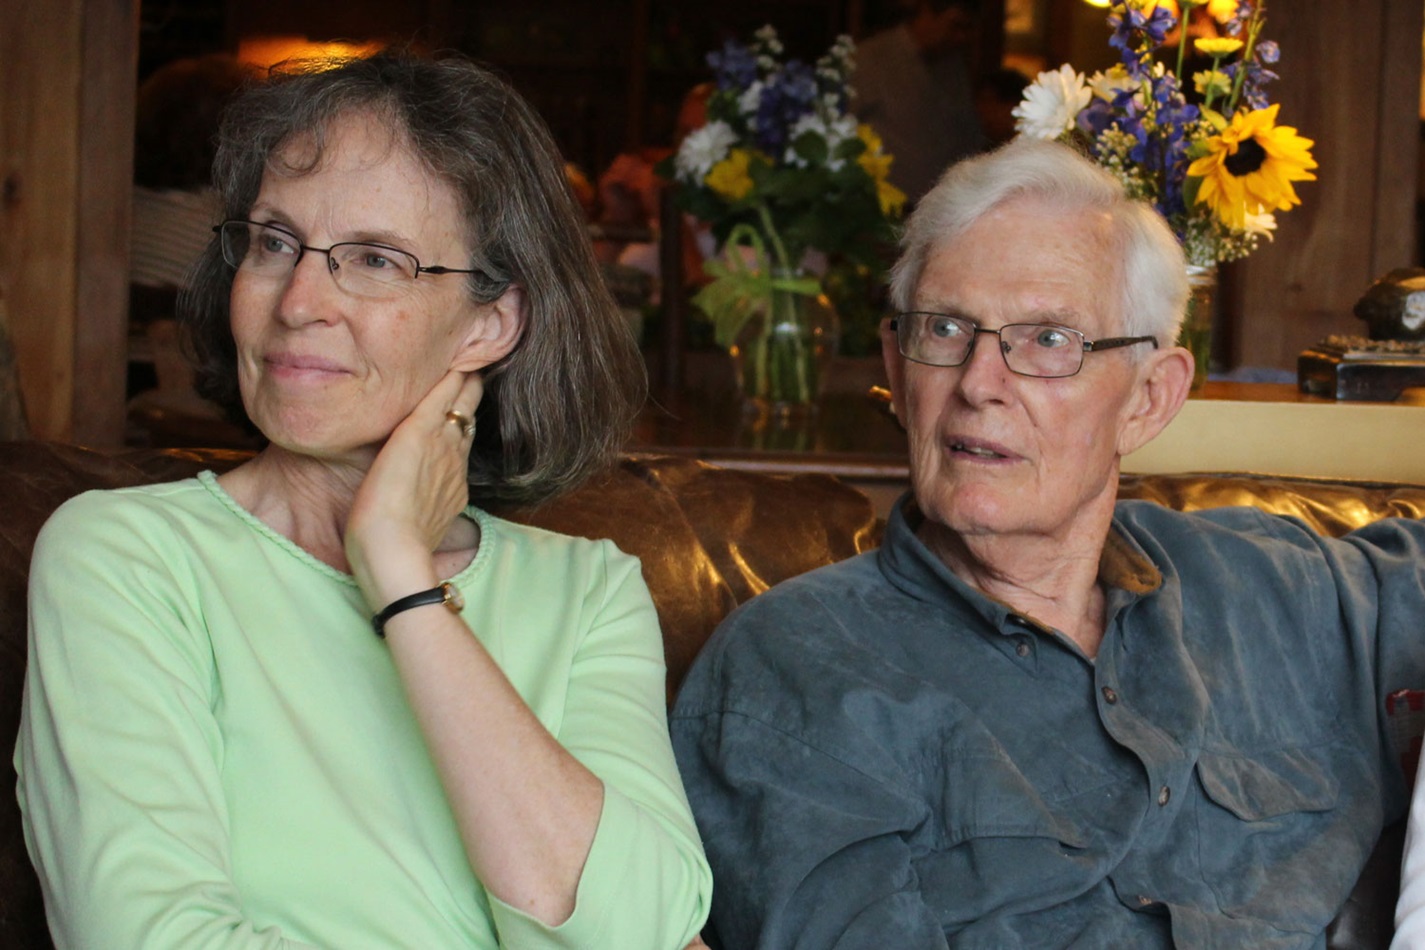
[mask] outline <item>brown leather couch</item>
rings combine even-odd
[[[536,511],[501,512],[510,517],[573,534],[609,538],[640,558],[664,628],[670,698],[711,630],[732,607],[787,577],[876,546],[881,526],[864,496],[824,475],[783,478],[721,469],[684,458],[634,457],[624,460],[610,475]],[[86,489],[127,486],[190,476],[203,468],[226,469],[246,456],[241,452],[173,450],[103,454],[55,443],[0,442],[0,751],[8,763],[17,727],[25,661],[26,587],[30,551],[40,526],[62,501]],[[1259,477],[1185,475],[1124,477],[1120,493],[1186,510],[1244,503],[1303,518],[1325,532],[1336,534],[1386,515],[1425,517],[1425,487]],[[0,948],[50,948],[38,884],[26,856],[13,792],[1,789],[0,830]],[[1359,885],[1329,934],[1331,947],[1384,947],[1389,943],[1401,841],[1399,826],[1388,830]],[[13,787],[13,770],[0,771],[6,789]]]

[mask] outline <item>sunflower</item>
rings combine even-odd
[[[1186,174],[1201,181],[1195,200],[1207,205],[1225,225],[1238,231],[1244,228],[1247,215],[1273,210],[1287,210],[1300,203],[1292,185],[1293,181],[1316,180],[1309,170],[1319,167],[1309,152],[1314,142],[1298,135],[1295,128],[1275,125],[1279,105],[1274,104],[1266,108],[1233,114],[1230,124],[1218,135],[1207,140],[1208,153],[1190,165]]]

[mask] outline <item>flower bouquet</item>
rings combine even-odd
[[[1217,264],[1250,255],[1276,229],[1275,213],[1300,204],[1292,182],[1315,179],[1311,140],[1301,137],[1294,128],[1277,124],[1278,108],[1266,95],[1280,54],[1276,44],[1262,38],[1266,0],[1177,0],[1135,0],[1114,0],[1109,13],[1110,44],[1120,52],[1121,63],[1087,78],[1067,64],[1038,76],[1014,111],[1021,134],[1077,143],[1121,180],[1131,196],[1153,202],[1182,241],[1194,294],[1184,326],[1183,342],[1198,359],[1197,387],[1205,377],[1210,333],[1210,305]],[[1211,35],[1192,41],[1207,67],[1184,76],[1189,22],[1199,7]],[[1172,65],[1159,58],[1175,28],[1179,37]]]
[[[759,29],[750,48],[732,41],[707,57],[716,74],[716,89],[707,103],[708,122],[688,136],[662,170],[679,184],[680,206],[711,227],[722,248],[719,257],[704,264],[711,280],[693,300],[712,320],[717,343],[732,352],[745,398],[781,413],[814,405],[827,363],[836,350],[836,328],[816,325],[829,312],[820,278],[808,272],[807,262],[821,253],[841,285],[870,286],[879,280],[892,239],[891,223],[903,207],[904,195],[886,180],[891,161],[875,132],[848,113],[853,43],[843,35],[813,67],[795,59],[782,62],[783,49],[774,28]]]

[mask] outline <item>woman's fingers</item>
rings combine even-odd
[[[483,385],[478,373],[462,373],[463,378],[458,392],[451,401],[449,408],[445,412],[445,421],[460,431],[461,435],[468,440],[472,440],[475,433],[475,413],[483,393]]]

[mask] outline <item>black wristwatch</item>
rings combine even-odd
[[[436,587],[399,598],[373,616],[372,623],[376,636],[384,638],[384,625],[394,616],[404,611],[418,607],[436,604],[442,604],[453,613],[460,613],[465,605],[463,596],[451,581],[444,581]]]

